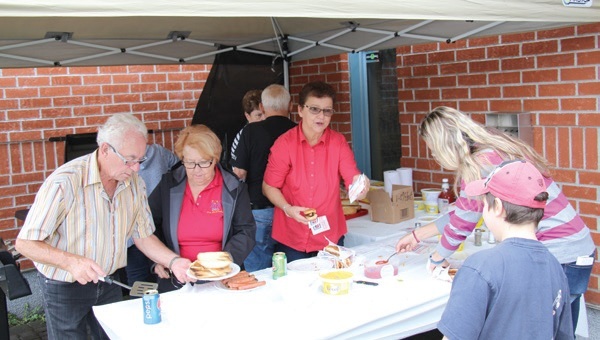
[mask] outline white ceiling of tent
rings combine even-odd
[[[589,22],[600,21],[600,7],[589,0],[478,0],[421,0],[417,1],[381,0],[375,2],[350,0],[260,1],[238,0],[221,1],[189,0],[177,1],[119,1],[115,0],[74,2],[67,0],[54,0],[51,6],[42,1],[23,0],[18,3],[0,0],[0,68],[17,67],[145,64],[210,63],[223,46],[275,56],[285,55],[293,61],[347,52],[372,50],[437,41],[456,41],[465,38],[544,29]],[[563,2],[574,3],[580,7],[566,7]]]

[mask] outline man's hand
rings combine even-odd
[[[168,279],[170,276],[168,270],[163,265],[159,264],[155,264],[154,269],[154,273],[158,275],[158,277],[164,279]]]
[[[92,282],[97,283],[100,277],[103,278],[107,275],[102,268],[96,263],[92,260],[87,258],[72,254],[67,262],[66,270],[70,272],[73,276],[76,281],[83,285]]]
[[[172,263],[171,268],[172,273],[176,277],[178,281],[183,283],[188,282],[196,282],[197,280],[187,275],[187,271],[191,265],[191,261],[186,258],[178,258]]]

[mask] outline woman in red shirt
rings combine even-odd
[[[323,82],[312,82],[305,85],[299,95],[298,115],[303,119],[296,127],[289,130],[278,138],[272,148],[263,182],[263,193],[276,207],[274,215],[272,237],[279,243],[274,250],[285,252],[289,261],[313,256],[327,245],[329,240],[343,245],[343,236],[348,231],[341,204],[340,191],[340,177],[347,187],[357,181],[360,175],[353,153],[343,135],[330,129],[329,125],[334,112],[333,105],[335,97],[335,91],[330,85]],[[316,209],[318,217],[326,217],[330,229],[315,235],[307,225],[308,221],[302,213],[309,208]],[[370,185],[367,178],[365,187],[359,195],[359,199],[365,197]]]

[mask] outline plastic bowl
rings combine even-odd
[[[364,266],[364,274],[367,278],[374,279],[379,279],[387,277],[391,277],[398,274],[398,263],[393,257],[390,262],[386,263],[380,263],[386,260],[384,259],[374,259],[366,262]]]
[[[324,294],[331,295],[344,295],[349,293],[352,283],[353,273],[347,270],[333,270],[319,273],[322,284],[322,290]]]

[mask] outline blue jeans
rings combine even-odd
[[[127,248],[127,264],[126,268],[127,278],[128,285],[132,286],[135,281],[143,281],[156,282],[156,277],[151,274],[150,270],[151,262],[134,244]]]
[[[122,294],[119,286],[107,284],[103,282],[93,283],[82,285],[77,282],[73,283],[51,280],[38,273],[38,277],[42,291],[48,337],[49,340],[78,339],[88,339],[88,334],[91,339],[109,339],[93,314],[92,306],[122,301]]]
[[[251,272],[271,267],[272,265],[272,257],[276,241],[271,238],[273,220],[274,208],[267,208],[265,209],[260,209],[252,210],[253,215],[256,222],[256,234],[255,238],[256,244],[244,262],[245,271]]]
[[[318,251],[308,252],[304,252],[296,250],[290,247],[280,243],[275,246],[275,251],[279,252],[283,252],[286,254],[287,262],[289,263],[296,260],[301,259],[307,258],[314,257],[318,255]],[[343,247],[345,236],[342,236],[336,244]]]
[[[576,329],[578,320],[581,297],[582,294],[586,292],[593,265],[585,266],[576,265],[575,261],[570,263],[562,264],[563,269],[568,280],[570,295],[571,309],[573,324],[573,332]],[[590,256],[595,258],[596,252],[595,250]]]

